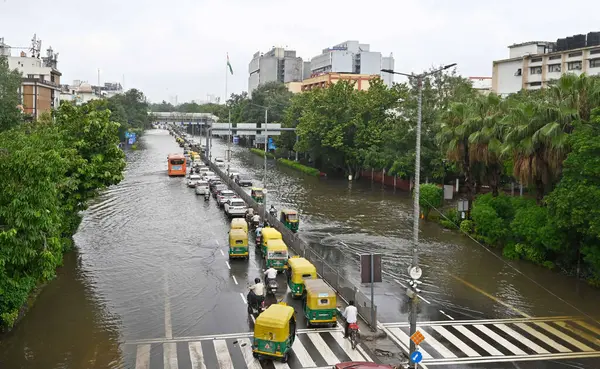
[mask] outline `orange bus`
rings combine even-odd
[[[169,154],[168,157],[168,176],[186,176],[186,159],[184,155],[180,154]]]

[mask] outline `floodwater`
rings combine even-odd
[[[212,199],[208,202],[186,187],[184,179],[166,176],[166,155],[181,150],[166,131],[154,130],[143,136],[139,151],[130,152],[124,182],[107,190],[89,209],[75,238],[78,251],[68,254],[57,278],[42,291],[34,306],[14,331],[0,339],[0,368],[130,368],[136,353],[128,347],[129,342],[146,339],[244,332],[253,329],[240,296],[246,292],[246,284],[260,273],[260,260],[252,257],[249,263],[230,265],[225,258],[227,221]],[[317,246],[325,256],[329,250],[338,249],[348,256],[341,268],[357,272],[356,254],[381,251],[384,255],[385,280],[374,289],[379,308],[378,319],[383,322],[406,321],[408,309],[405,296],[406,267],[410,264],[411,215],[412,203],[409,194],[386,189],[365,179],[354,183],[310,177],[269,161],[267,171],[268,198],[277,208],[290,207],[301,212],[301,236]],[[563,275],[523,262],[510,263],[463,236],[443,229],[436,224],[423,222],[421,226],[420,262],[424,270],[422,290],[427,302],[421,304],[419,320],[499,318],[518,316],[597,315],[600,292]],[[233,166],[261,186],[264,173],[263,159],[240,147],[234,147]],[[214,139],[215,154],[223,156],[224,144]]]

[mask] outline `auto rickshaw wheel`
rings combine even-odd
[[[282,360],[281,358],[282,363],[286,363],[289,359],[289,351],[287,352],[283,355]]]
[[[253,310],[251,306],[250,305],[249,303],[247,308],[248,314],[252,315],[253,314]]]
[[[257,352],[253,352],[253,357],[255,358],[259,358],[259,354]]]

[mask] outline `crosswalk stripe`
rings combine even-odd
[[[571,350],[560,344],[551,339],[542,333],[523,323],[516,323],[515,325],[522,329],[533,336],[552,347],[558,351],[564,353],[568,352],[572,352]]]
[[[558,325],[574,333],[590,342],[594,343],[595,345],[600,346],[600,338],[592,336],[586,332],[580,329],[574,325],[569,322],[564,322],[560,321],[558,322],[554,322],[554,324]]]
[[[472,331],[461,325],[455,326],[455,330],[456,329],[474,343],[493,356],[504,356],[504,354],[488,343],[476,335]]]
[[[351,342],[347,339],[344,338],[344,333],[337,331],[339,332],[332,332],[331,334],[336,341],[342,348],[346,354],[350,357],[351,360],[356,361],[363,361],[367,358],[363,358],[361,354],[359,354],[356,350],[352,349]]]
[[[596,326],[586,323],[588,322],[577,320],[575,323],[593,332],[599,336],[600,336],[600,329]]]
[[[243,338],[238,341],[243,356],[248,369],[261,369],[261,365],[259,364],[258,360],[253,357],[251,342],[248,338]]]
[[[273,361],[273,366],[274,364],[275,369],[290,369],[289,365],[287,363],[283,363],[279,361]]]
[[[425,338],[425,342],[426,342],[442,355],[445,358],[457,358],[457,357],[453,352],[449,350],[443,345],[438,341],[430,334],[423,329],[421,329],[421,332]]]
[[[390,332],[399,339],[402,344],[408,348],[408,343],[410,339],[408,335],[403,332],[400,328],[389,328]],[[421,353],[424,359],[433,359],[433,357],[427,352],[421,348],[418,349]]]
[[[217,359],[220,369],[232,369],[234,366],[228,350],[227,344],[225,340],[214,340],[214,346],[217,357]]]
[[[174,342],[163,343],[163,347],[164,369],[178,369],[178,363],[177,356],[176,343]]]
[[[503,324],[493,324],[498,328],[512,337],[516,340],[527,346],[537,353],[540,354],[547,354],[550,352],[545,349],[534,342],[530,340],[524,336]]]
[[[295,355],[298,359],[302,367],[315,367],[316,365],[309,354],[304,346],[297,336],[292,346],[292,349]]]
[[[491,330],[484,325],[476,324],[474,327],[486,335],[491,338],[516,355],[527,355],[527,353],[517,347],[507,340]]]
[[[432,328],[437,332],[462,351],[470,357],[477,357],[481,356],[479,353],[470,347],[452,333],[442,326],[433,326]]]
[[[308,333],[308,337],[312,342],[321,355],[329,365],[333,365],[339,363],[338,359],[318,333]]]
[[[574,346],[583,351],[596,351],[583,343],[567,335],[546,323],[540,322],[542,323],[533,323],[541,327],[552,334],[558,337]]]
[[[202,349],[201,342],[189,342],[188,344],[190,355],[191,362],[192,366],[192,369],[207,369],[204,361]]]
[[[143,344],[145,345],[140,345],[137,347],[136,358],[136,364],[135,369],[149,369],[150,359],[150,353],[151,345],[149,344]]]

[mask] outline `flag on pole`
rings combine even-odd
[[[230,63],[228,53],[227,55],[227,65],[231,74],[233,75],[233,72],[232,67]]]

